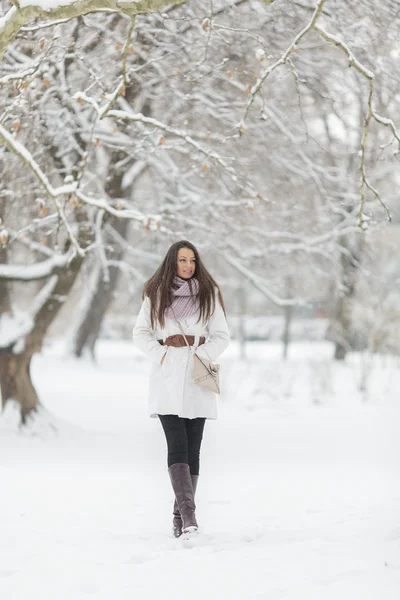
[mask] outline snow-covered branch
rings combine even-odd
[[[108,114],[109,117],[135,122],[141,122],[157,128],[167,134],[183,140],[198,152],[209,160],[216,163],[224,171],[228,174],[238,187],[253,197],[258,195],[252,184],[246,180],[244,184],[240,184],[237,179],[237,174],[234,168],[229,165],[219,154],[211,149],[200,144],[184,131],[168,125],[156,119],[150,117],[146,117],[140,113],[135,114],[120,110],[111,110]]]
[[[315,30],[327,41],[338,47],[347,55],[349,62],[349,66],[353,67],[369,81],[368,108],[364,123],[363,133],[361,143],[361,150],[360,171],[361,175],[360,192],[359,223],[361,229],[365,227],[364,215],[365,195],[365,187],[371,190],[384,208],[389,222],[391,219],[391,213],[376,189],[371,185],[367,178],[365,168],[365,164],[367,141],[370,122],[373,117],[378,122],[390,128],[395,138],[400,142],[400,133],[396,128],[392,120],[381,116],[375,111],[373,106],[374,84],[374,73],[362,64],[353,54],[347,44],[338,37],[328,32],[323,28],[315,24]]]
[[[12,72],[0,78],[0,86],[5,85],[13,81],[18,80],[22,80],[34,74],[40,63],[40,61],[35,65],[30,67],[22,71]]]
[[[349,61],[349,65],[357,69],[362,75],[368,79],[373,79],[374,75],[372,72],[359,62],[350,49],[346,43],[339,38],[339,37],[327,32],[325,29],[317,24],[315,24],[314,29],[327,41],[333,44],[341,49],[348,57]]]
[[[291,53],[296,50],[296,46],[307,33],[314,28],[321,13],[326,0],[319,0],[312,16],[309,22],[290,44],[286,50],[279,59],[264,71],[250,91],[250,97],[245,110],[243,122],[245,120],[257,94],[258,94],[269,75],[281,65],[286,63]]]
[[[141,113],[136,113],[126,110],[110,109],[110,105],[114,104],[116,98],[122,94],[119,89],[123,82],[122,79],[117,88],[108,98],[104,106],[100,107],[98,103],[84,92],[77,92],[73,97],[81,102],[86,102],[94,107],[100,119],[107,117],[130,122],[139,122],[156,128],[168,135],[181,139],[187,144],[208,160],[217,164],[223,171],[227,173],[236,186],[244,192],[254,198],[259,195],[250,181],[246,180],[242,183],[238,182],[237,173],[234,168],[227,163],[222,156],[210,148],[198,142],[185,131],[179,129],[171,126],[157,119],[145,116]]]
[[[0,139],[29,169],[44,189],[47,194],[55,203],[61,219],[71,240],[77,252],[83,256],[84,252],[80,247],[70,227],[58,197],[64,195],[73,195],[80,201],[85,204],[104,210],[109,213],[120,218],[134,219],[144,224],[150,220],[156,223],[159,218],[146,215],[136,210],[127,208],[115,208],[110,205],[107,200],[94,198],[87,195],[77,188],[77,182],[66,184],[57,188],[52,186],[47,177],[26,147],[15,139],[1,124],[0,127]]]
[[[400,150],[400,133],[392,119],[380,115],[373,106],[374,84],[374,73],[359,61],[350,48],[340,37],[329,32],[319,24],[318,20],[324,8],[325,0],[319,0],[309,22],[290,44],[278,60],[264,70],[254,86],[250,90],[250,97],[246,106],[243,120],[239,124],[239,128],[242,134],[245,130],[245,120],[253,103],[269,75],[282,64],[289,63],[295,76],[297,87],[300,79],[291,61],[291,53],[295,51],[300,40],[312,30],[316,31],[324,40],[336,46],[347,55],[349,67],[355,68],[369,83],[368,109],[364,121],[360,152],[360,199],[358,217],[360,227],[365,227],[364,207],[366,199],[366,187],[370,190],[379,201],[384,209],[390,222],[391,214],[386,204],[382,199],[378,191],[370,182],[367,177],[365,167],[367,141],[371,119],[389,128],[392,132],[394,137],[399,143]],[[263,115],[268,114],[272,118],[270,107],[261,101],[263,109]],[[313,176],[321,194],[325,193],[314,172]],[[290,136],[290,132],[285,131],[285,135]],[[306,156],[300,148],[299,152]],[[279,127],[283,128],[280,122]]]
[[[281,307],[290,306],[297,306],[306,304],[304,300],[298,299],[282,299],[268,289],[260,277],[250,271],[247,266],[242,265],[240,262],[233,258],[230,253],[223,253],[224,260],[229,264],[245,278],[253,284],[256,289],[257,289],[274,304]]]
[[[47,177],[26,147],[18,141],[0,124],[0,141],[22,161],[32,173],[52,199],[65,194],[71,194],[75,192],[77,184],[75,182],[61,186],[57,188],[53,188]]]
[[[20,0],[18,4],[13,6],[0,21],[0,59],[11,42],[15,39],[22,27],[34,19],[41,17],[44,21],[66,19],[71,19],[91,13],[101,11],[106,8],[115,12],[129,14],[132,18],[136,15],[157,11],[167,6],[181,4],[187,0],[133,0],[129,1],[109,0],[58,0],[62,5],[55,3],[49,6],[39,0]]]
[[[47,278],[58,271],[65,268],[72,260],[76,256],[76,252],[72,250],[63,255],[54,253],[52,257],[46,260],[33,264],[0,264],[0,279],[28,282]]]

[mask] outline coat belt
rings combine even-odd
[[[183,347],[187,345],[184,337],[181,333],[166,337],[165,343],[162,339],[157,341],[162,345],[178,347]],[[186,338],[190,346],[193,346],[195,342],[195,335],[186,335]],[[205,343],[205,336],[200,336],[198,345],[201,345]]]

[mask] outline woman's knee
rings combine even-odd
[[[190,464],[189,461],[187,452],[170,452],[169,450],[168,455],[168,467],[172,466],[173,464],[180,463]]]

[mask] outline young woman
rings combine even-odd
[[[194,383],[194,352],[201,358],[215,361],[229,344],[230,338],[225,315],[225,308],[220,289],[203,264],[196,248],[189,241],[180,241],[170,247],[161,265],[144,286],[143,303],[133,330],[133,342],[154,361],[150,377],[149,400],[150,416],[159,418],[165,433],[168,451],[168,470],[175,497],[173,513],[173,533],[175,537],[197,531],[194,497],[198,481],[200,449],[205,420],[217,418],[216,394],[209,390]],[[186,336],[189,346],[185,342],[182,330]]]

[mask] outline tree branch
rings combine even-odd
[[[360,172],[361,176],[360,191],[360,205],[358,213],[359,221],[359,226],[363,229],[365,226],[364,214],[365,196],[365,186],[372,191],[383,207],[386,213],[388,220],[391,221],[391,214],[387,206],[381,198],[379,194],[368,181],[365,170],[366,147],[370,121],[373,118],[378,122],[390,128],[395,138],[400,142],[400,134],[397,130],[392,120],[382,117],[374,110],[372,101],[374,92],[374,73],[357,60],[346,43],[336,36],[327,32],[324,28],[316,25],[315,30],[327,41],[340,48],[348,57],[350,66],[354,67],[362,75],[369,81],[368,109],[365,119],[361,144],[361,149]]]
[[[40,167],[26,147],[19,142],[0,124],[0,141],[24,163],[40,183],[45,190],[49,197],[54,198],[63,194],[71,194],[75,192],[76,188],[76,183],[67,184],[58,188],[53,188],[47,177],[43,172]]]
[[[76,255],[75,250],[71,250],[64,255],[54,254],[53,257],[35,264],[0,264],[0,279],[18,281],[25,281],[23,282],[45,279],[63,269],[69,264]]]
[[[317,21],[322,11],[325,0],[319,0],[312,17],[308,24],[294,39],[279,60],[266,69],[262,75],[257,81],[250,91],[250,97],[245,110],[243,122],[245,120],[257,94],[259,93],[261,88],[268,77],[275,69],[286,62],[291,53],[295,50],[298,43],[311,29],[315,27]]]
[[[306,304],[305,300],[297,299],[283,299],[277,296],[267,288],[261,278],[248,270],[248,268],[242,265],[228,253],[224,253],[223,257],[226,261],[229,264],[244,277],[253,284],[256,289],[257,289],[273,303],[277,306],[283,307],[288,306],[297,306]]]
[[[32,4],[21,7],[13,6],[0,21],[0,59],[9,45],[16,37],[23,26],[32,20],[39,17],[46,21],[64,19],[69,19],[95,12],[101,11],[107,8],[112,11],[127,14],[132,17],[139,14],[145,14],[150,12],[157,11],[167,6],[181,4],[187,0],[141,0],[137,1],[99,0],[79,0],[75,2],[71,0],[71,4],[60,6],[46,11],[42,6],[34,4],[35,0],[31,0]]]

